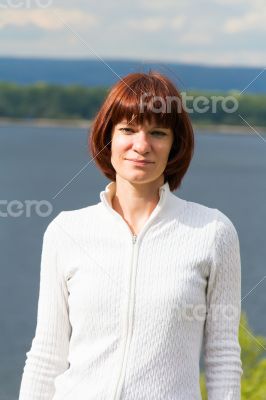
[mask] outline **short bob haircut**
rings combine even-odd
[[[89,138],[89,149],[96,163],[105,176],[111,180],[116,182],[116,172],[111,163],[111,136],[113,126],[119,123],[124,119],[128,122],[134,119],[134,123],[138,125],[142,125],[144,120],[150,123],[155,122],[157,126],[173,129],[174,139],[169,155],[167,164],[164,173],[164,184],[167,180],[171,191],[175,190],[179,187],[191,161],[194,151],[194,135],[192,125],[187,113],[183,107],[181,95],[173,83],[165,76],[158,72],[150,70],[148,73],[132,73],[127,75],[118,81],[110,90],[103,104],[92,122]],[[169,108],[169,99],[173,99],[170,104],[170,111]]]

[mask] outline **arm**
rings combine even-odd
[[[209,400],[240,400],[241,396],[240,391],[241,385],[242,365],[240,356],[241,351],[238,339],[238,334],[241,310],[241,266],[240,251],[238,235],[234,226],[228,217],[218,210],[218,219],[216,225],[216,230],[213,245],[212,262],[207,291],[207,315],[205,323],[204,336],[204,358],[206,378],[206,383]]]
[[[44,234],[43,239],[40,274],[40,284],[38,305],[37,322],[35,336],[32,341],[31,350],[26,353],[27,357],[23,372],[19,396],[19,400],[51,400],[55,391],[54,384],[55,377],[67,369],[69,364],[67,360],[70,334],[71,330],[68,315],[68,305],[67,300],[68,294],[65,280],[63,274],[58,262],[57,245],[58,233],[55,218],[48,226]]]

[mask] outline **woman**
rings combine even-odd
[[[229,218],[219,210],[182,199],[171,193],[179,187],[191,161],[194,145],[193,130],[177,89],[168,78],[156,72],[129,74],[113,86],[94,121],[90,137],[90,149],[98,167],[111,181],[100,194],[100,200],[97,204],[73,211],[63,211],[49,224],[44,235],[41,266],[41,274],[36,333],[24,367],[19,400],[123,400],[177,400],[201,399],[199,380],[199,360],[202,346],[209,400],[239,400],[242,369],[238,332],[241,305],[240,296],[240,252],[237,232]]]

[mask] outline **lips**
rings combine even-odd
[[[144,163],[142,164],[147,163],[154,163],[151,161],[147,160],[133,159],[127,159],[125,160],[132,161],[140,163]]]

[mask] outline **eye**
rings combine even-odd
[[[122,131],[127,132],[131,132],[134,131],[130,128],[121,128],[118,130]]]
[[[159,131],[151,131],[151,134],[154,136],[166,136],[167,134],[165,132]],[[126,133],[131,133],[133,132],[134,134],[134,130],[132,128],[128,128],[124,127],[125,128],[121,128],[118,130],[123,131]]]
[[[156,135],[157,136],[164,136],[167,134],[165,132],[159,131],[152,131],[151,133]]]

